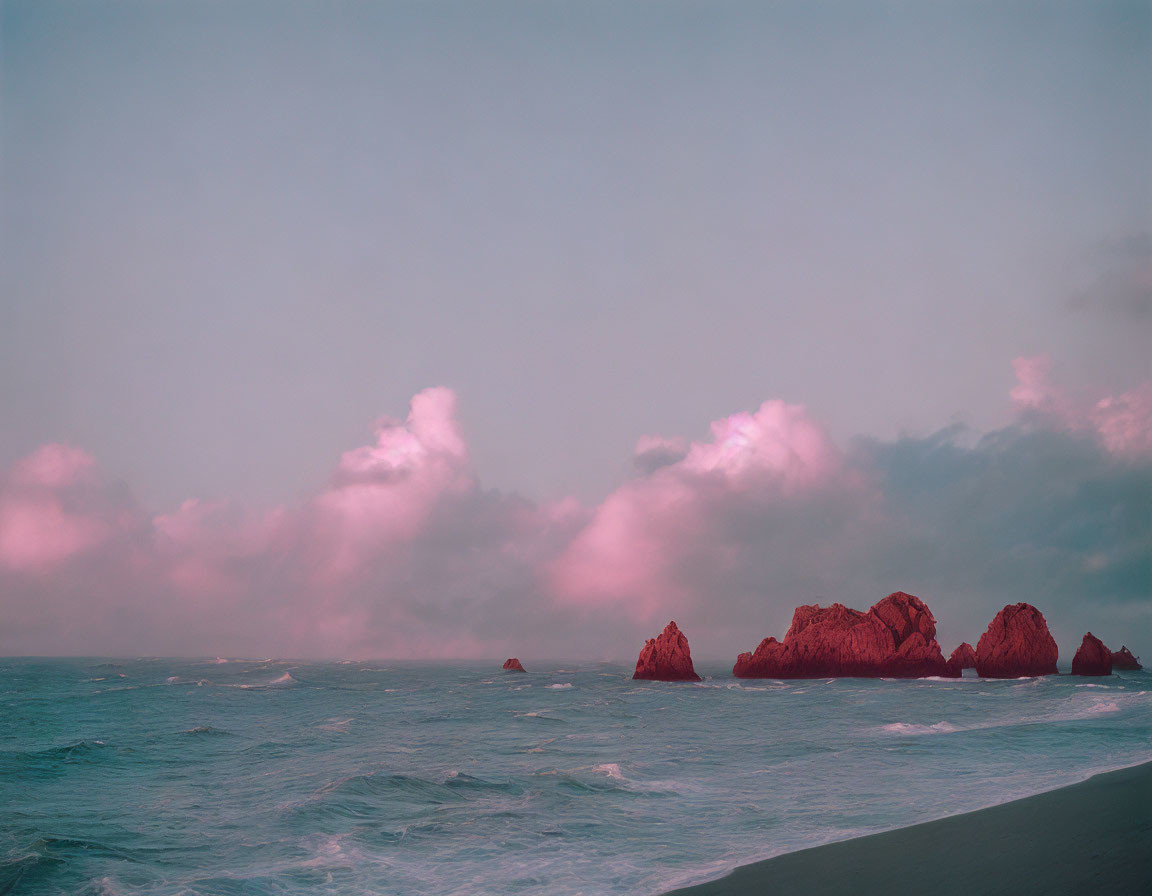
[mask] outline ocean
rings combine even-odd
[[[734,866],[792,850],[981,808],[1152,759],[1152,673],[1124,671],[1104,680],[1061,676],[1031,679],[736,681],[727,666],[697,663],[700,685],[633,682],[625,665],[525,661],[529,674],[505,673],[491,663],[308,662],[141,659],[0,659],[0,894],[236,894],[436,894],[646,894],[715,877]]]

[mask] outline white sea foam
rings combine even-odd
[[[952,677],[934,676],[926,676],[915,680],[918,681],[949,683],[966,682],[970,683],[977,682],[989,681],[989,679],[981,679],[971,676]]]
[[[229,687],[237,687],[241,689],[259,689],[292,687],[298,683],[289,673],[284,673],[283,675],[269,682],[251,684],[225,685]]]
[[[95,896],[120,896],[124,892],[118,888],[112,878],[108,876],[105,876],[89,884],[89,892],[95,893]]]
[[[343,868],[349,868],[362,860],[362,854],[356,849],[349,850],[343,846],[342,841],[350,835],[340,834],[322,837],[315,847],[313,856],[298,865],[303,869],[321,868],[332,866]]]
[[[1135,692],[1122,695],[1117,695],[1115,699],[1099,699],[1089,695],[1076,695],[1062,701],[1048,713],[1026,715],[1014,718],[995,719],[962,726],[943,721],[933,725],[899,722],[881,726],[878,730],[885,733],[909,736],[983,730],[996,728],[1088,720],[1100,716],[1119,712],[1126,706],[1135,701],[1141,702],[1146,692]]]
[[[614,763],[606,763],[596,766],[596,770],[604,772],[609,778],[620,781],[626,780],[625,779],[618,764]]]
[[[565,689],[572,688],[572,683],[560,683],[558,684],[553,684],[547,685],[547,688],[554,689]]]
[[[932,725],[927,725],[898,722],[882,726],[880,730],[893,734],[904,735],[921,735],[951,733],[962,729],[946,721],[942,721]]]

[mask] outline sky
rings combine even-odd
[[[935,612],[944,649],[977,637],[1001,605],[1027,599],[1045,612],[1067,660],[1085,630],[1152,654],[1152,18],[1147,3],[578,3],[0,2],[0,653],[629,658],[673,616],[701,656],[726,658],[786,629],[795,605],[836,600],[864,609],[894,589],[918,593]]]

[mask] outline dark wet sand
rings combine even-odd
[[[741,867],[719,880],[674,891],[675,896],[752,896],[783,894],[790,896],[822,896],[880,894],[887,896],[981,896],[985,894],[1076,894],[1080,896],[1152,896],[1152,762],[1096,776],[1084,782],[990,808],[878,834],[810,848]]]

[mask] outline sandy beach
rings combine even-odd
[[[1152,894],[1152,762],[1098,775],[1083,782],[994,807],[895,830],[803,850],[740,867],[722,879],[673,891],[676,896],[714,896],[799,893],[833,896],[837,894],[921,894],[971,896],[982,894]]]

